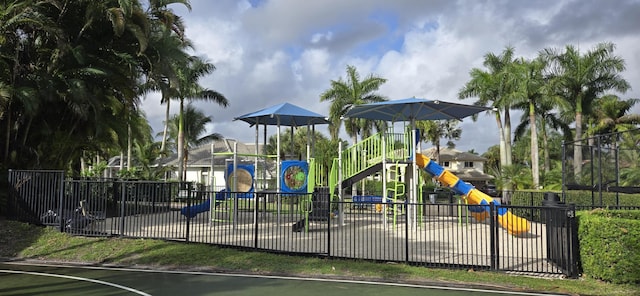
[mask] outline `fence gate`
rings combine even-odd
[[[564,202],[560,202],[557,194],[551,193],[546,193],[542,205],[547,207],[544,216],[547,234],[547,259],[555,264],[564,271],[565,275],[571,277],[575,277],[579,274],[578,267],[578,259],[579,251],[578,244],[577,223],[575,215],[575,205],[571,204],[567,206]]]
[[[9,217],[19,221],[54,226],[60,226],[61,220],[55,218],[61,214],[58,209],[63,208],[61,204],[63,191],[64,171],[45,171],[23,170],[9,170],[9,177],[8,212]]]

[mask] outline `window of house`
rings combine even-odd
[[[464,167],[466,168],[470,168],[474,167],[473,162],[464,162]]]
[[[449,161],[445,161],[442,163],[443,167],[450,167],[450,162]]]

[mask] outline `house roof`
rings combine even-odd
[[[475,161],[484,162],[488,160],[481,156],[473,154],[468,152],[463,152],[452,148],[442,147],[440,149],[440,155],[439,162],[446,161]],[[432,147],[422,151],[422,154],[432,159],[436,158],[436,147]]]
[[[213,153],[218,153],[224,155],[218,155],[213,158],[214,162],[214,166],[223,166],[226,162],[227,159],[231,159],[236,140],[232,139],[221,139],[212,141],[193,148],[189,150],[189,154],[187,160],[187,167],[211,167],[212,150],[213,148]],[[237,142],[237,154],[256,154],[255,144],[248,144]],[[158,162],[164,165],[178,166],[177,152],[168,157],[161,160]],[[253,162],[255,158],[254,157],[238,156],[238,160],[241,162]],[[259,144],[258,147],[259,147],[258,151],[262,150],[263,145]],[[222,153],[228,153],[228,156]]]
[[[453,171],[454,170],[450,171],[460,179],[466,181],[483,181],[495,179],[495,177],[493,176],[477,170],[469,170]]]
[[[445,148],[440,148],[440,162],[450,161],[463,162],[470,161],[484,162],[488,160],[483,157],[470,153],[444,147]],[[495,177],[475,169],[466,169],[462,170],[449,170],[459,178],[466,181],[484,181],[494,179]],[[432,159],[436,159],[436,148],[433,147],[422,151],[422,154]]]

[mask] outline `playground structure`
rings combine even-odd
[[[407,106],[410,114],[403,115],[412,123],[408,129],[405,125],[403,134],[382,132],[360,142],[344,150],[339,145],[338,158],[333,161],[327,186],[332,200],[345,201],[344,190],[362,180],[378,173],[382,178],[382,191],[380,196],[351,196],[353,201],[360,203],[378,200],[377,211],[382,213],[386,228],[388,219],[395,227],[399,215],[405,215],[413,230],[420,220],[422,208],[415,205],[422,202],[422,186],[428,179],[421,179],[420,169],[450,188],[462,198],[476,221],[483,221],[490,215],[489,206],[492,202],[497,208],[498,221],[510,234],[519,235],[529,231],[528,221],[500,207],[500,203],[475,188],[419,153],[415,124],[415,120],[420,119],[426,120],[446,118],[461,118],[485,110],[472,106],[417,99],[398,100],[398,103],[368,104],[374,109],[354,112],[363,116],[368,116],[373,112],[383,112],[384,116],[391,114],[392,121],[396,119],[397,114],[406,114]],[[280,160],[280,125],[289,125],[293,134],[293,127],[302,124],[326,123],[321,116],[289,104],[282,104],[235,118],[256,126],[256,154],[237,154],[237,142],[232,153],[217,154],[212,152],[212,167],[214,156],[233,156],[225,170],[225,190],[217,193],[201,204],[182,209],[183,215],[189,216],[209,210],[213,212],[219,204],[224,204],[227,211],[233,211],[228,221],[235,221],[238,209],[238,200],[242,198],[255,200],[257,194],[254,184],[254,171],[258,167],[259,159],[263,159],[263,170],[269,158],[275,158],[277,170],[276,194],[277,214],[280,218],[282,203],[281,198],[282,194],[303,194],[313,193],[316,185],[314,160],[310,157],[309,148],[312,143],[307,143],[306,161]],[[278,153],[274,156],[259,154],[257,142],[259,124],[263,124],[266,144],[266,125],[278,125],[277,137]],[[309,214],[314,211],[310,194],[300,202],[304,217],[293,226],[294,231],[307,230],[309,223]],[[238,156],[253,157],[255,161],[255,166],[239,165]],[[344,208],[340,206],[337,213],[340,224],[344,224]],[[425,115],[410,113],[423,107],[429,111]],[[253,212],[258,212],[256,205]],[[268,191],[265,187],[261,191]]]
[[[427,173],[429,177],[437,179],[441,184],[450,188],[460,197],[475,220],[480,222],[485,220],[490,214],[490,204],[493,203],[497,212],[498,221],[511,235],[521,235],[529,231],[530,225],[526,219],[516,216],[505,208],[500,207],[500,203],[453,174],[429,158],[414,151],[415,146],[411,143],[411,130],[404,133],[390,133],[382,132],[364,140],[355,145],[340,152],[340,157],[334,161],[329,183],[332,200],[345,200],[345,190],[351,188],[354,184],[379,172],[382,178],[383,192],[387,194],[360,196],[351,196],[353,202],[357,204],[373,203],[378,205],[378,210],[384,218],[385,226],[388,219],[395,227],[398,215],[406,215],[408,220],[413,223],[414,230],[422,215],[422,208],[416,205],[423,203],[422,185],[430,178],[420,178],[420,174],[412,173],[412,164],[415,160],[416,167]],[[416,198],[412,200],[406,196],[413,190]],[[340,218],[345,209],[341,209]]]
[[[277,165],[279,169],[276,190],[268,190],[266,179],[261,180],[262,188],[258,189],[256,185],[256,173],[262,169],[262,177],[265,178],[268,162],[280,158],[276,155],[238,153],[237,144],[235,142],[232,152],[216,152],[212,144],[211,151],[211,171],[213,171],[215,158],[225,158],[224,179],[224,189],[210,193],[202,203],[182,207],[180,211],[183,216],[192,218],[201,213],[210,212],[210,221],[220,220],[232,223],[235,227],[239,212],[254,211],[254,221],[258,218],[259,203],[267,193],[276,193],[276,210],[277,216],[281,217],[283,197],[290,199],[294,197],[298,198],[297,202],[301,204],[298,210],[303,214],[303,218],[294,227],[295,231],[308,230],[309,216],[313,212],[311,194],[314,190],[315,162],[311,157],[305,161],[287,160],[278,161]],[[267,211],[266,200],[262,200],[263,207],[260,211]],[[247,158],[253,158],[255,162],[240,160],[240,157]],[[210,184],[217,184],[213,176]]]

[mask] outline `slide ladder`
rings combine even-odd
[[[397,218],[398,214],[402,211],[400,207],[399,209],[398,200],[400,197],[404,196],[406,191],[405,184],[400,181],[401,173],[401,169],[406,169],[406,165],[402,165],[397,162],[391,165],[387,171],[389,177],[387,178],[389,181],[387,187],[387,193],[382,197],[385,199],[382,211],[386,220],[387,218],[387,201],[390,199],[393,203],[391,207],[392,217],[393,226],[396,227]]]

